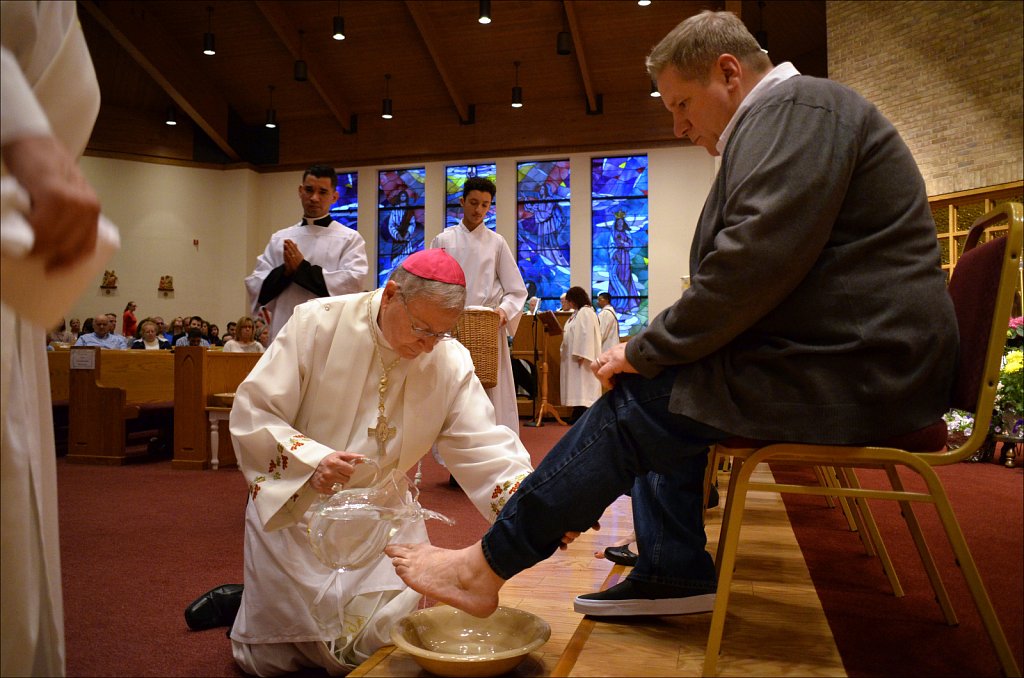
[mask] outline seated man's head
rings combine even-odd
[[[377,321],[385,340],[402,358],[411,359],[425,352],[430,353],[438,341],[450,338],[464,307],[466,294],[464,273],[458,263],[442,249],[432,249],[413,253],[394,269],[384,289]]]
[[[202,330],[196,327],[191,327],[188,332],[188,342],[189,346],[201,346],[202,336]]]
[[[97,337],[101,338],[106,336],[110,331],[110,319],[106,314],[101,314],[94,317],[93,322],[93,331]]]

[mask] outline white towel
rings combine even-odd
[[[0,181],[0,297],[5,304],[25,319],[46,329],[56,326],[77,300],[90,281],[102,272],[104,266],[120,245],[118,230],[110,221],[100,215],[96,248],[91,254],[67,268],[54,272],[46,272],[43,257],[29,255],[34,242],[34,232],[25,217],[30,208],[30,197],[12,176],[5,176]]]

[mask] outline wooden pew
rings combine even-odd
[[[68,460],[81,463],[122,464],[146,454],[146,444],[131,445],[129,441],[129,423],[143,415],[157,414],[169,419],[173,408],[174,388],[174,358],[168,351],[103,350],[93,347],[75,347],[69,351],[69,417]]]
[[[51,403],[55,406],[67,406],[69,398],[69,372],[70,350],[64,349],[62,350],[47,351],[51,398]]]
[[[66,348],[47,351],[52,414],[54,433],[55,450],[58,457],[66,456],[68,451],[69,370],[70,351]]]
[[[262,354],[239,353],[226,353],[219,351],[208,351],[199,347],[177,347],[174,352],[175,367],[174,380],[175,415],[174,434],[174,456],[171,468],[201,470],[212,466],[211,460],[217,458],[220,466],[237,466],[226,420],[227,409],[213,397],[220,393],[233,393],[259,360]],[[211,423],[217,433],[218,445],[216,458],[210,448]]]

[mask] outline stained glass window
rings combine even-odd
[[[540,310],[556,310],[560,308],[560,296],[570,287],[570,164],[568,160],[522,162],[517,165],[518,232],[517,237],[517,261],[529,292],[541,299]]]
[[[592,284],[594,297],[603,292],[611,294],[611,304],[619,316],[620,335],[634,335],[648,324],[648,159],[646,155],[592,158]]]
[[[462,208],[460,204],[466,180],[470,177],[478,176],[496,183],[496,164],[450,166],[446,167],[446,217],[445,228],[457,225],[462,217]],[[497,200],[496,195],[490,210],[484,220],[484,225],[492,231],[496,230],[496,220],[495,207]]]
[[[424,190],[426,169],[420,167],[379,171],[378,196],[378,285],[384,285],[392,270],[411,253],[424,249]]]
[[[348,173],[338,173],[337,178],[337,189],[339,197],[330,209],[330,214],[334,220],[354,230],[358,230],[358,173],[353,171]]]

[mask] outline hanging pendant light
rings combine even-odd
[[[294,79],[299,82],[305,82],[308,78],[308,70],[306,62],[303,59],[303,47],[304,31],[299,30],[299,59],[295,61],[294,65],[293,74]]]
[[[277,127],[276,118],[276,112],[273,107],[273,92],[275,88],[272,84],[268,86],[269,92],[269,105],[266,114],[265,128],[273,129]]]
[[[388,120],[392,119],[393,115],[392,106],[392,99],[390,98],[389,89],[390,74],[385,74],[385,95],[382,104],[382,110],[381,117]]]
[[[570,33],[566,31],[561,31],[557,34],[556,49],[558,55],[567,55],[571,54],[572,46],[572,42]]]
[[[339,0],[338,5],[338,13],[333,18],[333,26],[332,37],[334,40],[341,41],[346,38],[345,33],[344,17],[341,14],[341,2]]]
[[[650,96],[653,98],[660,98],[661,96],[660,91],[658,90],[656,82],[653,80],[651,80],[650,89]]]
[[[216,54],[215,41],[215,37],[212,31],[212,19],[213,7],[207,7],[208,11],[208,31],[204,34],[203,45],[203,54],[206,55],[211,56]]]
[[[166,112],[165,124],[169,126],[177,126],[176,116],[176,112],[173,105],[169,105]]]
[[[482,24],[487,24],[491,23],[491,5],[490,0],[480,0],[479,7],[479,13],[478,22]]]
[[[515,83],[512,89],[512,101],[511,106],[514,108],[520,108],[523,106],[522,89],[519,85],[518,81],[518,77],[520,62],[515,60],[514,64],[515,72]]]

